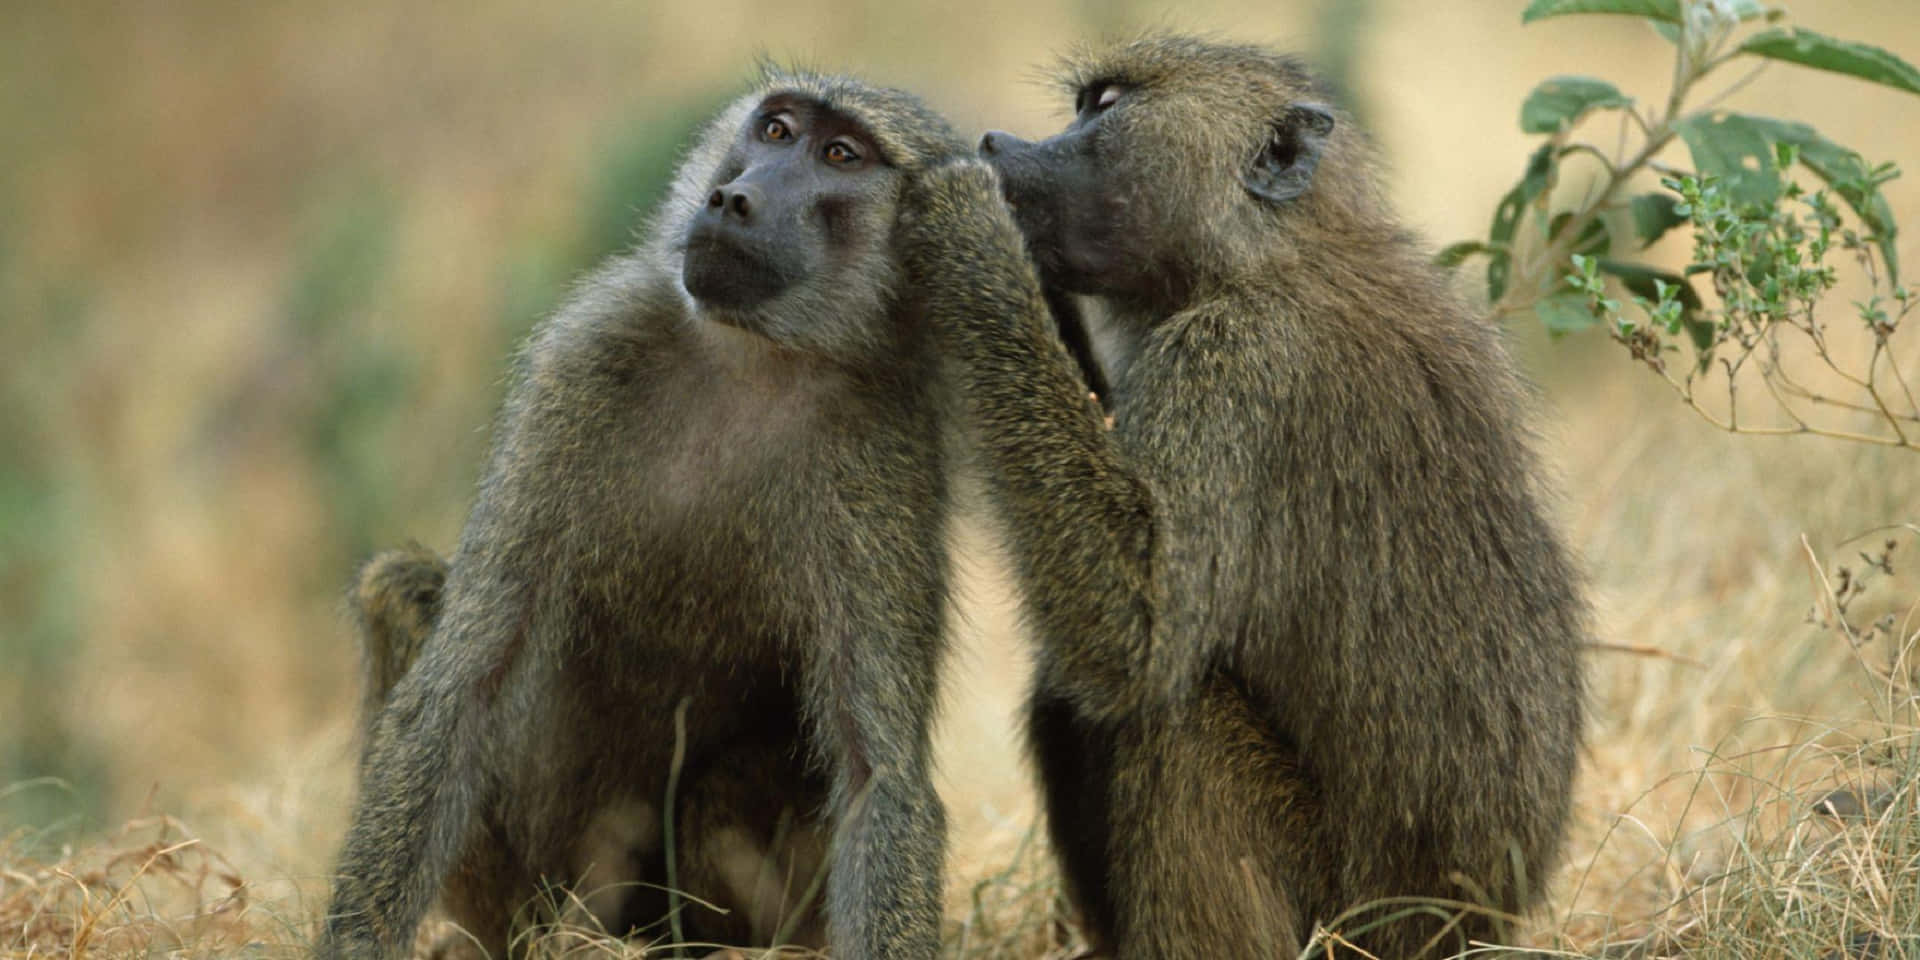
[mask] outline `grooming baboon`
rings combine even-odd
[[[684,927],[706,942],[766,943],[780,933],[788,944],[818,944],[823,940],[816,900],[806,894],[819,877],[826,842],[816,814],[826,799],[826,781],[796,750],[791,729],[773,725],[762,738],[737,740],[703,769],[683,772],[675,803],[676,888],[699,902],[721,908],[725,913],[692,910]],[[572,907],[561,918],[621,933],[638,928],[655,937],[668,932],[665,892],[645,885],[666,876],[664,843],[653,805],[632,804],[600,812],[571,848],[582,869]],[[411,667],[437,619],[448,564],[427,548],[414,544],[377,555],[360,568],[348,600],[360,627],[366,676],[364,728],[370,728],[398,679]],[[473,908],[453,905],[455,915],[471,915]]]
[[[909,268],[963,383],[1040,647],[1028,728],[1068,886],[1097,948],[1124,957],[1291,956],[1322,923],[1384,958],[1407,958],[1501,933],[1485,912],[1427,911],[1368,929],[1392,909],[1341,918],[1342,911],[1382,897],[1446,898],[1517,913],[1535,902],[1559,854],[1582,723],[1585,604],[1570,557],[1548,520],[1519,412],[1525,396],[1494,329],[1477,320],[1382,202],[1364,143],[1335,118],[1297,62],[1252,48],[1160,36],[1074,60],[1066,71],[1077,113],[1065,132],[1037,144],[989,133],[976,160],[929,174],[908,241]],[[1022,237],[1049,288],[1096,298],[1127,362],[1111,367],[1113,426],[1107,430],[1054,339]]]
[[[546,883],[591,888],[610,850],[631,856],[605,876],[669,882],[650,869],[678,748],[683,788],[774,804],[807,797],[813,770],[827,785],[825,801],[803,813],[832,831],[824,899],[827,936],[839,958],[931,957],[937,949],[945,821],[929,775],[929,733],[943,639],[945,478],[931,338],[905,293],[894,231],[902,193],[928,164],[961,150],[949,128],[910,96],[837,77],[781,74],[722,113],[692,150],[644,246],[605,265],[532,337],[497,430],[491,462],[447,576],[433,635],[392,689],[368,739],[360,804],[347,836],[318,956],[392,956],[404,949],[435,892],[493,956],[519,946],[510,917]],[[752,864],[765,854],[749,830],[681,823],[716,860]],[[592,906],[600,920],[658,917],[617,900]],[[779,775],[746,784],[744,756],[775,760]],[[758,879],[741,869],[735,901],[758,902]],[[698,908],[686,910],[688,937],[705,935]]]

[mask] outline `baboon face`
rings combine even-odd
[[[1078,294],[1122,292],[1130,279],[1144,275],[1153,262],[1153,219],[1144,204],[1128,201],[1137,194],[1129,180],[1123,129],[1104,120],[1127,92],[1120,84],[1100,84],[1078,92],[1074,117],[1065,131],[1036,144],[1000,131],[986,133],[978,151],[999,173],[1003,193],[1046,281]]]
[[[1075,293],[1156,300],[1176,299],[1204,268],[1278,236],[1267,230],[1275,213],[1297,204],[1307,192],[1334,123],[1333,112],[1310,98],[1310,82],[1298,64],[1248,48],[1216,47],[1185,40],[1119,49],[1071,68],[1068,86],[1074,93],[1074,116],[1064,131],[1035,144],[996,130],[982,138],[978,151],[998,171],[1004,193],[1046,282]]]
[[[831,352],[864,331],[835,329],[836,321],[872,318],[892,283],[892,259],[887,250],[902,179],[872,132],[855,117],[803,93],[775,91],[749,110],[732,146],[714,174],[703,205],[692,217],[686,229],[682,282],[702,314],[788,345]]]

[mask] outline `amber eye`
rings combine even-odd
[[[793,133],[785,122],[776,117],[767,119],[763,128],[763,137],[770,141],[785,141],[791,139]]]
[[[849,145],[839,140],[829,144],[825,149],[824,155],[828,162],[837,165],[846,165],[858,162],[860,158],[859,154]]]

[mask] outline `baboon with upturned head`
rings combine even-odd
[[[531,339],[497,429],[490,464],[442,587],[431,636],[391,689],[367,739],[361,799],[344,845],[318,957],[392,957],[402,952],[435,894],[492,956],[521,947],[516,911],[548,883],[588,893],[599,876],[657,885],[674,879],[652,870],[664,839],[670,775],[733,804],[795,798],[812,829],[830,832],[823,911],[827,938],[839,958],[931,957],[938,948],[944,817],[930,779],[929,735],[943,643],[945,486],[935,356],[904,283],[894,232],[904,192],[928,165],[962,149],[945,123],[908,95],[833,76],[779,74],[723,112],[694,147],[644,245],[597,270]],[[744,863],[781,852],[756,849],[756,832],[681,823],[697,842],[733,848]],[[597,920],[652,919],[633,895],[590,905]],[[748,878],[732,884],[732,903],[753,905],[762,891]],[[705,933],[689,908],[689,939]]]
[[[1499,918],[1534,904],[1559,856],[1582,725],[1585,612],[1578,576],[1546,513],[1519,411],[1525,396],[1494,329],[1477,320],[1382,203],[1363,141],[1344,125],[1297,62],[1259,49],[1156,36],[1072,60],[1065,73],[1076,114],[1065,132],[1037,144],[988,133],[981,155],[928,175],[907,240],[909,269],[962,383],[1040,650],[1027,727],[1066,884],[1097,950],[1124,958],[1291,956],[1322,924],[1384,959],[1429,955],[1501,935]],[[1113,422],[1108,430],[1053,336],[1045,305],[1063,292],[1095,298],[1117,348],[1107,353]],[[1419,909],[1414,899],[1473,903],[1479,910]],[[1342,912],[1385,897],[1407,900],[1350,916]]]

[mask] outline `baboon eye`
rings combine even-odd
[[[762,132],[763,137],[770,141],[785,141],[792,139],[792,131],[785,121],[778,117],[770,117],[765,121]]]
[[[1114,105],[1124,92],[1123,87],[1116,83],[1100,83],[1083,88],[1075,98],[1075,114],[1102,111]]]
[[[836,140],[828,144],[824,152],[825,159],[831,164],[844,166],[858,163],[862,157],[848,142]]]

